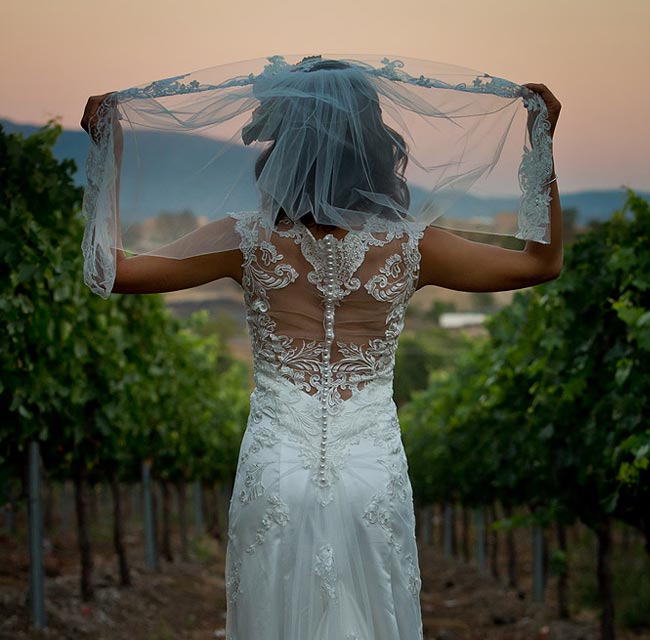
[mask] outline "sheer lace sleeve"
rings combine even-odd
[[[122,132],[114,102],[108,97],[98,109],[96,126],[93,131],[93,142],[86,164],[87,184],[84,194],[82,209],[86,222],[86,227],[82,242],[82,250],[84,258],[84,281],[91,290],[104,298],[108,298],[113,287],[116,273],[116,250],[121,247],[119,213],[119,174],[121,158]]]
[[[550,243],[550,229],[549,206],[551,200],[549,181],[553,167],[552,145],[547,108],[541,96],[531,91],[524,96],[524,103],[529,112],[529,131],[531,147],[525,147],[519,171],[519,181],[522,194],[518,216],[518,231],[515,238],[543,243]]]

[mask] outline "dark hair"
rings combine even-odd
[[[363,190],[383,193],[389,196],[397,203],[407,210],[410,202],[410,194],[404,175],[408,161],[406,144],[403,137],[383,122],[378,98],[376,93],[368,82],[355,93],[359,111],[366,109],[367,116],[362,119],[363,129],[361,133],[366,151],[367,166],[361,165],[350,131],[347,131],[342,160],[335,182],[337,186],[330,201],[335,206],[376,214],[392,215],[384,208],[352,190],[356,188]],[[351,67],[346,63],[334,60],[321,60],[319,56],[311,56],[298,63],[296,70],[301,70],[299,65],[308,60],[319,58],[317,62],[311,62],[301,71],[306,72],[329,69],[343,69]],[[258,179],[276,144],[274,139],[269,146],[261,153],[255,164],[255,177]],[[312,195],[311,201],[316,200],[313,196],[314,184],[314,168],[313,166],[303,190]],[[313,212],[302,216],[301,221],[307,224],[314,223]],[[276,223],[286,216],[285,210],[280,209]]]

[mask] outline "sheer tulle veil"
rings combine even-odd
[[[280,219],[309,220],[348,229],[382,233],[402,224],[417,229],[433,224],[452,229],[495,230],[493,211],[478,217],[463,216],[463,198],[469,191],[480,193],[482,188],[520,193],[516,222],[506,233],[528,241],[549,242],[549,181],[552,165],[550,129],[544,101],[525,87],[493,75],[438,62],[363,54],[317,56],[275,56],[226,64],[156,81],[110,94],[98,110],[94,140],[87,161],[87,185],[82,208],[87,221],[83,242],[85,283],[104,298],[110,293],[115,275],[115,250],[177,258],[231,250],[239,245],[229,213],[256,210],[261,228],[270,234]]]

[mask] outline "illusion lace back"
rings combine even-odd
[[[387,233],[349,232],[340,238],[330,234],[318,239],[303,224],[288,222],[268,237],[258,229],[255,214],[237,214],[235,226],[241,238],[244,289],[254,361],[255,385],[248,424],[242,442],[230,507],[226,561],[227,617],[226,637],[230,640],[419,640],[423,637],[419,597],[421,584],[416,543],[413,497],[392,391],[394,359],[407,305],[416,287],[419,271],[419,236],[399,228]]]

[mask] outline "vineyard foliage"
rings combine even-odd
[[[65,479],[74,471],[94,483],[116,472],[124,482],[138,478],[142,461],[149,458],[158,477],[174,481],[198,479],[229,482],[234,474],[238,447],[247,418],[248,374],[240,364],[232,362],[216,336],[201,336],[200,326],[207,318],[199,316],[182,326],[166,312],[161,296],[114,296],[105,301],[95,295],[83,284],[81,245],[83,222],[80,213],[81,190],[73,184],[74,162],[55,160],[51,151],[61,128],[50,125],[28,138],[0,132],[0,334],[0,491],[9,492],[14,481],[24,475],[26,443],[34,439],[40,442],[44,465],[51,477]]]
[[[423,504],[457,499],[467,505],[487,505],[496,500],[513,506],[526,505],[541,519],[555,517],[570,521],[576,518],[595,528],[605,517],[614,516],[640,529],[650,541],[650,287],[650,208],[648,202],[630,192],[625,207],[608,221],[584,234],[567,249],[561,278],[515,295],[513,303],[490,318],[489,339],[471,348],[452,373],[438,375],[427,389],[418,394],[400,411],[415,498]]]
[[[114,296],[105,301],[89,292],[82,280],[80,189],[73,184],[74,163],[54,160],[51,149],[61,129],[50,125],[29,138],[0,132],[0,379],[0,492],[11,493],[13,483],[24,475],[26,443],[39,440],[47,474],[64,480],[74,473],[96,483],[115,473],[125,482],[137,480],[143,460],[151,460],[155,476],[173,482],[197,479],[228,483],[233,477],[248,406],[248,376],[242,365],[231,361],[216,335],[206,335],[204,316],[183,325],[168,314],[160,296]],[[593,527],[610,514],[640,529],[650,540],[650,425],[650,209],[647,202],[630,192],[626,207],[607,222],[582,235],[567,251],[561,278],[516,295],[512,304],[490,318],[488,339],[475,343],[449,372],[433,373],[433,382],[400,409],[415,498],[421,504],[457,499],[471,507],[495,502],[528,506],[538,514],[570,520],[578,518]],[[423,364],[409,367],[409,344],[398,360],[398,368],[422,373]],[[420,383],[413,379],[400,391],[405,395]]]

